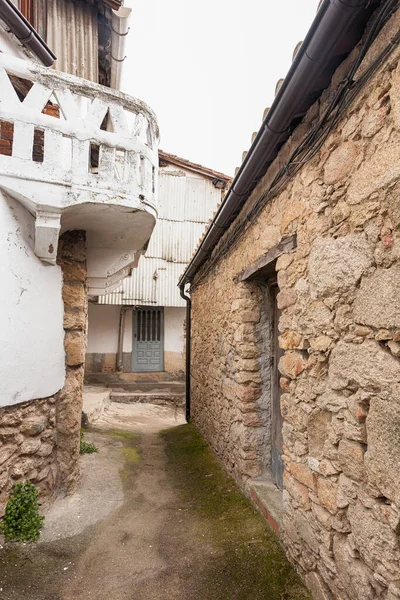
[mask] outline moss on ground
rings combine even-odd
[[[116,429],[111,431],[111,436],[117,439],[121,438],[127,440],[133,440],[138,438],[139,434],[136,433],[131,431],[125,430],[120,430]]]
[[[209,560],[203,563],[204,589],[200,596],[204,600],[307,600],[311,597],[287,559],[278,538],[263,518],[243,494],[235,482],[221,467],[213,452],[193,426],[188,424],[161,432],[166,444],[170,471],[180,498],[181,510],[195,513],[197,524],[192,533],[193,537],[204,540],[206,536],[213,548]]]
[[[125,458],[125,460],[131,464],[133,464],[137,463],[140,459],[140,457],[137,449],[133,447],[125,447],[121,450]]]
[[[123,446],[121,450],[125,460],[124,463],[124,467],[119,471],[124,490],[127,492],[131,489],[133,478],[137,472],[137,467],[140,460],[140,452],[138,448],[140,441],[140,437],[138,433],[127,430],[114,429],[108,432],[115,440],[120,440]]]

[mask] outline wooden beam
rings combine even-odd
[[[259,279],[265,279],[272,275],[275,269],[275,264],[278,257],[293,250],[297,247],[297,234],[292,235],[284,238],[275,246],[238,274],[235,278],[236,283],[250,280]]]

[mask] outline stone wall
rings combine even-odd
[[[35,483],[40,490],[42,496],[47,496],[52,494],[55,488],[57,473],[55,444],[56,444],[55,418],[56,408],[56,397],[38,400],[0,409],[0,517],[3,516],[8,495],[13,483],[23,480],[28,479]]]
[[[243,485],[268,470],[268,417],[269,403],[266,356],[265,301],[262,282],[236,283],[236,275],[286,236],[297,233],[297,249],[277,259],[280,346],[286,352],[280,361],[284,445],[283,538],[288,552],[317,598],[350,600],[400,599],[400,359],[400,67],[398,46],[358,95],[317,154],[264,209],[234,248],[210,269],[206,266],[197,274],[192,287],[192,417],[226,466]],[[327,90],[296,131],[251,196],[239,219],[260,195],[315,120],[324,112],[331,91]],[[396,12],[372,46],[360,69],[362,73],[399,28],[400,15]],[[352,56],[334,75],[332,86],[342,80]],[[219,243],[225,244],[229,230]]]
[[[65,349],[66,371],[64,387],[56,394],[48,398],[35,400],[0,409],[0,517],[3,513],[10,489],[15,482],[28,479],[35,483],[39,490],[42,501],[46,502],[57,492],[68,493],[73,491],[79,475],[78,461],[82,403],[83,365],[86,347],[87,304],[85,242],[85,231],[72,231],[61,235],[58,253],[58,264],[62,267],[63,276],[64,326],[65,334],[64,345]],[[43,365],[43,377],[47,366]]]
[[[88,297],[86,283],[86,235],[84,231],[69,231],[62,235],[59,242],[58,263],[62,267],[63,277],[64,325],[65,335],[64,342],[66,365],[66,377],[64,386],[57,396],[56,410],[58,486],[60,491],[70,493],[74,490],[79,474],[79,448],[82,406],[82,395],[87,336],[87,325]]]

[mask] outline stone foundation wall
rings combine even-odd
[[[400,51],[398,46],[347,110],[318,153],[263,210],[254,224],[247,229],[239,244],[209,270],[206,266],[195,278],[192,295],[192,417],[230,472],[243,484],[268,470],[268,414],[270,399],[267,380],[269,376],[266,359],[265,298],[261,283],[235,283],[236,275],[287,236],[297,233],[297,249],[277,259],[280,346],[286,351],[280,362],[285,466],[283,499],[284,511],[283,543],[317,598],[351,600],[400,599],[400,262]],[[253,194],[239,219],[265,188],[316,119],[323,114],[331,93],[328,89],[295,132]],[[372,46],[360,69],[362,73],[400,27],[400,16],[396,12]],[[334,75],[333,86],[343,79],[352,57]],[[225,243],[229,230],[220,243]]]
[[[64,324],[65,334],[64,342],[66,361],[66,374],[64,387],[56,394],[49,398],[34,400],[10,407],[0,408],[0,516],[3,515],[8,495],[13,483],[23,480],[29,479],[37,485],[42,501],[47,502],[56,492],[69,493],[73,491],[79,476],[79,441],[82,405],[83,365],[86,347],[87,309],[85,232],[73,231],[61,235],[58,252],[58,264],[62,267],[63,277]],[[43,365],[43,376],[46,377],[46,365]]]
[[[3,516],[7,499],[13,483],[27,479],[31,480],[39,488],[42,497],[51,495],[55,488],[57,476],[56,455],[56,432],[55,428],[56,398],[52,397],[46,399],[38,400],[0,409],[0,517]]]

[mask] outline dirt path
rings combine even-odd
[[[101,429],[87,435],[88,441],[94,441],[100,448],[99,454],[82,457],[84,472],[82,486],[76,496],[58,501],[46,516],[46,525],[39,544],[6,544],[0,557],[0,600],[165,600],[272,600],[307,599],[307,594],[284,557],[280,546],[260,516],[255,513],[231,480],[221,470],[191,426],[176,426],[161,436],[158,430],[181,422],[182,418],[164,408],[115,406],[99,425]]]

